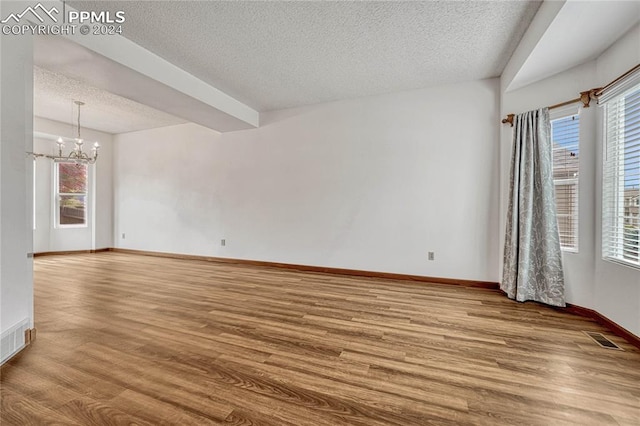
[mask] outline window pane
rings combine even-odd
[[[86,209],[86,195],[61,195],[59,203],[59,221],[60,225],[64,225],[85,224],[86,219],[85,215]]]
[[[579,157],[579,118],[578,114],[552,120],[551,124],[553,144],[553,175],[555,186],[555,194],[558,226],[561,246],[563,249],[578,250],[578,199]]]
[[[625,263],[631,266],[640,267],[640,85],[636,85],[625,93],[607,101],[605,111],[605,144],[603,178],[603,258]]]
[[[578,195],[577,190],[577,182],[564,184],[557,184],[555,188],[557,216],[561,247],[570,248],[577,248],[577,199]]]
[[[622,224],[624,228],[622,242],[622,252],[624,260],[638,262],[639,258],[638,252],[639,220],[638,202],[640,187],[640,158],[638,154],[638,142],[637,129],[639,120],[637,116],[640,109],[637,105],[640,97],[640,89],[624,97],[624,125],[621,139],[624,144],[624,150],[622,154],[624,159],[623,171],[624,175],[623,184],[624,189],[618,196],[622,195],[624,207]]]
[[[570,116],[565,118],[554,120],[552,124],[553,144],[553,171],[554,179],[558,179],[577,178],[579,170],[579,149],[578,145],[579,135],[579,121],[578,116]]]
[[[59,193],[86,193],[87,189],[87,165],[72,163],[58,163],[59,171],[58,177],[59,187]]]

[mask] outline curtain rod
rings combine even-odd
[[[597,93],[603,89],[601,88],[596,88],[588,91],[580,92],[580,97],[570,100],[553,105],[549,106],[548,109],[553,109],[568,105],[579,102],[582,102],[584,108],[589,108],[591,99],[596,99]],[[508,114],[506,118],[502,119],[502,124],[509,123],[512,128],[514,123],[515,114],[511,113],[513,114]]]
[[[584,92],[580,92],[580,97],[550,106],[547,108],[553,109],[579,102],[582,102],[584,108],[588,108],[591,100],[596,99],[607,89],[629,75],[639,70],[640,70],[640,64],[638,64],[603,87],[599,88],[595,88]],[[512,128],[514,123],[515,114],[508,114],[507,117],[501,120],[502,124],[509,123]]]
[[[637,71],[640,71],[640,64],[639,64],[629,70],[600,89],[598,91],[595,96],[600,96],[604,91],[608,89],[612,86],[617,83],[621,80],[634,73]]]

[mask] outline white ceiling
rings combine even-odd
[[[131,100],[91,86],[78,80],[38,67],[34,67],[34,115],[45,118],[69,124],[75,125],[77,121],[77,108],[73,101],[78,100],[86,102],[81,111],[81,123],[84,127],[115,134],[185,123],[187,121]]]
[[[449,1],[329,2],[311,1],[289,2],[247,2],[241,1],[157,2],[69,1],[70,5],[81,10],[124,10],[126,14],[123,35],[138,44],[251,107],[261,111],[305,105],[328,101],[424,87],[445,83],[479,79],[499,76],[541,3],[530,1]]]
[[[144,54],[181,68],[182,78],[200,79],[201,89],[221,90],[249,107],[263,111],[430,86],[440,84],[499,76],[541,3],[526,1],[435,1],[337,2],[303,1],[286,2],[152,1],[70,1],[71,5],[82,10],[124,10],[127,18],[122,39]],[[73,121],[72,99],[82,99],[88,102],[83,119],[84,126],[112,133],[120,133],[193,121],[218,130],[215,107],[175,91],[128,68],[126,63],[110,65],[109,59],[80,47],[71,41],[56,37],[56,46],[39,40],[35,63],[45,68],[35,70],[35,115],[65,122]],[[509,89],[521,87],[595,58],[640,19],[640,1],[588,1],[568,0],[561,7],[510,84]]]
[[[509,90],[514,90],[520,88],[596,58],[600,54],[640,20],[640,1],[584,1],[568,0],[564,5],[514,78],[509,86]]]

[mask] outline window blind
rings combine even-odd
[[[578,204],[579,182],[579,114],[573,114],[551,120],[553,148],[553,175],[555,191],[556,209],[561,249],[578,252]]]
[[[640,85],[637,78],[632,87],[617,87],[613,96],[609,95],[599,101],[605,108],[604,136],[603,193],[603,207],[602,242],[603,258],[640,268],[639,244],[640,232]]]

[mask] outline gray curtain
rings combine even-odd
[[[514,119],[512,160],[511,165],[508,213],[505,240],[503,280],[500,287],[509,297],[518,301],[532,300],[556,306],[565,306],[564,285],[560,243],[556,215],[552,163],[552,142],[548,107],[516,115]]]

